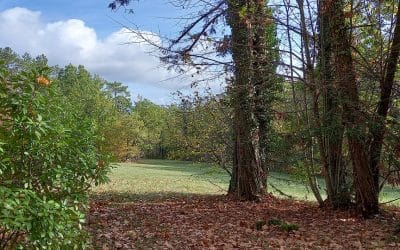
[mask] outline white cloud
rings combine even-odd
[[[167,89],[172,91],[180,87],[178,82],[171,81],[161,84],[158,83],[174,76],[174,73],[160,66],[158,58],[148,54],[149,47],[143,44],[135,43],[126,44],[130,41],[137,41],[140,39],[132,33],[125,29],[120,30],[103,39],[98,38],[95,30],[89,27],[81,20],[75,19],[46,23],[42,21],[42,13],[39,12],[17,7],[0,12],[0,47],[10,47],[18,53],[22,53],[27,52],[34,56],[41,54],[45,54],[51,64],[66,65],[70,63],[75,64],[83,64],[89,71],[100,75],[110,81],[120,81],[126,83],[136,83],[149,84]],[[153,42],[159,42],[159,37],[152,35]]]
[[[42,13],[24,8],[17,7],[0,12],[0,47],[10,47],[19,54],[27,52],[33,56],[45,54],[50,64],[63,66],[68,64],[83,65],[91,72],[97,74],[110,81],[119,81],[128,85],[135,96],[139,94],[158,103],[164,104],[169,102],[169,93],[179,90],[187,92],[191,82],[196,79],[191,77],[193,70],[189,70],[186,76],[177,78],[177,73],[172,72],[161,66],[159,59],[148,53],[152,48],[148,45],[139,42],[141,37],[126,29],[121,29],[102,39],[98,38],[95,30],[87,26],[81,19],[71,19],[47,23],[43,21]],[[144,31],[147,39],[151,39],[155,43],[161,43],[161,39],[156,34]],[[220,88],[218,82],[212,82],[213,87],[218,93]]]

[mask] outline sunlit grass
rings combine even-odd
[[[109,176],[111,181],[93,189],[93,194],[101,196],[109,196],[115,199],[125,199],[134,200],[148,199],[156,200],[161,198],[165,198],[198,195],[214,195],[225,194],[229,184],[229,176],[224,170],[205,164],[178,161],[156,160],[144,160],[137,163],[119,163],[113,170]],[[269,183],[275,187],[269,186],[267,190],[275,195],[281,196],[275,188],[279,189],[280,191],[297,199],[306,200],[315,200],[314,196],[308,188],[304,184],[288,175],[283,173],[272,173],[269,179]],[[399,189],[386,186],[381,194],[381,201],[386,202],[400,197]],[[325,197],[325,185],[323,179],[319,179],[319,184],[322,196]],[[400,205],[400,200],[391,204]]]
[[[109,176],[111,181],[106,184],[93,189],[94,194],[101,195],[111,194],[115,196],[125,197],[131,199],[149,199],[170,196],[195,195],[216,195],[226,193],[229,180],[229,176],[221,169],[204,164],[177,161],[155,160],[144,160],[138,163],[119,163]]]

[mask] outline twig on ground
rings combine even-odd
[[[220,189],[220,191],[226,192],[226,189],[225,189],[218,185],[214,183],[209,180],[207,180],[208,182]]]
[[[294,199],[294,197],[285,193],[279,189],[270,182],[269,185],[279,193],[279,194],[284,196],[290,199]]]
[[[400,198],[398,198],[385,202],[379,204],[386,204],[394,202],[398,200],[400,200]]]

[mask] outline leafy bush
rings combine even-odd
[[[295,231],[299,229],[299,226],[297,224],[285,222],[284,223],[280,225],[280,229],[283,231],[290,232]]]
[[[57,85],[52,84],[48,77],[49,68],[45,67],[27,69],[17,72],[13,72],[4,67],[0,66],[0,212],[0,240],[4,238],[0,243],[0,247],[7,248],[14,246],[16,241],[21,242],[19,247],[61,249],[65,246],[79,248],[86,248],[85,233],[82,228],[87,198],[87,190],[94,184],[104,183],[107,179],[106,175],[109,170],[108,158],[99,153],[97,146],[101,139],[98,130],[93,121],[64,111],[71,110],[71,105],[58,89]]]
[[[0,199],[3,201],[0,205],[0,214],[1,222],[0,233],[5,239],[0,242],[0,248],[3,249],[7,247],[32,248],[42,248],[59,249],[64,247],[82,249],[87,246],[87,237],[85,232],[81,230],[84,219],[84,214],[76,207],[70,206],[65,202],[60,203],[53,200],[48,200],[44,197],[39,197],[34,191],[23,189],[13,189],[0,187]]]
[[[284,222],[283,221],[278,219],[273,218],[269,220],[268,223],[269,226],[274,225],[280,225]]]
[[[299,226],[297,224],[291,223],[278,219],[273,218],[269,220],[268,223],[269,226],[278,226],[280,230],[284,231],[289,232],[295,231],[299,229]]]

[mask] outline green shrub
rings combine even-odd
[[[269,220],[268,223],[269,226],[274,225],[280,225],[284,222],[283,221],[278,219],[273,218]]]
[[[299,226],[297,224],[291,223],[278,219],[273,218],[268,221],[268,225],[270,226],[275,225],[273,226],[278,226],[280,230],[284,231],[289,232],[293,231],[298,230]]]
[[[39,197],[34,191],[23,189],[13,189],[0,187],[0,198],[3,202],[0,205],[0,233],[9,236],[8,242],[0,242],[0,248],[10,247],[12,245],[19,248],[39,248],[64,249],[64,247],[82,249],[87,246],[87,237],[85,232],[81,230],[84,220],[84,214],[75,207],[69,205],[65,202],[60,203],[53,200],[48,200],[43,197]]]
[[[299,226],[297,224],[285,222],[283,223],[279,226],[282,231],[290,232],[295,231],[299,229]]]
[[[57,86],[52,84],[47,75],[49,68],[31,69],[13,73],[0,65],[0,225],[0,235],[9,236],[7,240],[0,241],[0,248],[11,248],[18,241],[21,248],[36,248],[65,249],[64,246],[73,247],[81,249],[87,245],[86,234],[82,228],[85,216],[88,189],[94,184],[104,183],[107,179],[106,175],[109,170],[108,158],[99,153],[97,146],[101,138],[94,122],[83,117],[77,117],[63,110],[72,110],[66,98],[59,93]]]
[[[265,224],[266,226],[266,224],[265,220],[258,220],[255,225],[256,230],[260,231]]]

